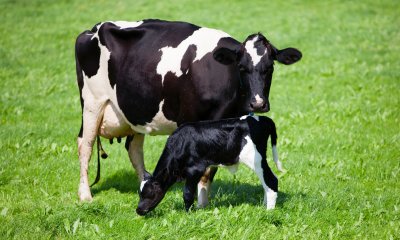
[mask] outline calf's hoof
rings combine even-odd
[[[209,203],[208,200],[204,202],[198,202],[197,207],[199,208],[203,208],[207,207]]]
[[[275,209],[275,204],[267,204],[266,206],[267,210],[271,210]]]
[[[197,205],[198,208],[205,208],[209,204],[207,191],[205,189],[201,189],[198,196]]]

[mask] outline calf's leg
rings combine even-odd
[[[278,190],[278,180],[268,165],[266,160],[264,157],[261,162],[261,165],[262,169],[257,171],[256,169],[256,172],[259,178],[263,185],[264,191],[264,203],[268,210],[269,209],[273,209],[275,208]]]
[[[185,204],[185,208],[188,212],[194,202],[196,191],[197,184],[198,184],[205,170],[206,169],[193,168],[189,168],[186,175],[186,181],[185,186],[183,192],[183,196]]]
[[[211,184],[215,175],[217,171],[217,167],[208,167],[205,172],[201,178],[198,184],[197,192],[198,196],[198,202],[197,207],[202,208],[206,207],[209,203],[208,199],[209,193],[211,189]]]
[[[269,167],[266,161],[265,151],[263,151],[263,154],[260,154],[252,141],[250,137],[246,137],[247,144],[243,148],[239,156],[239,161],[246,165],[256,173],[260,180],[264,189],[264,203],[267,209],[271,209],[275,208],[277,196],[278,188],[278,180]]]

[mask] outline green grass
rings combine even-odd
[[[400,103],[400,32],[399,1],[296,1],[200,1],[55,1],[0,0],[0,239],[35,239],[49,238],[164,239],[390,239],[400,239]],[[278,128],[280,156],[288,173],[279,175],[280,193],[276,210],[267,211],[261,206],[263,190],[255,174],[244,167],[240,168],[235,178],[223,169],[218,172],[213,186],[210,207],[189,213],[184,212],[181,185],[176,185],[154,212],[145,217],[138,216],[134,211],[138,202],[138,181],[122,144],[103,144],[110,157],[102,162],[102,181],[92,189],[94,202],[82,204],[78,202],[79,163],[77,157],[76,138],[80,125],[80,111],[78,91],[75,77],[74,42],[77,35],[102,20],[138,20],[144,18],[156,18],[188,21],[200,25],[222,29],[241,41],[251,33],[261,31],[278,47],[296,47],[303,51],[303,59],[298,64],[291,66],[276,65],[270,100],[273,109],[267,114],[275,120]],[[166,136],[145,138],[145,155],[147,169],[153,170],[166,140]],[[90,179],[94,179],[96,163],[91,161]]]

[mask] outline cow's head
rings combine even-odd
[[[276,48],[260,33],[248,36],[244,43],[239,46],[235,44],[230,47],[222,47],[215,50],[213,55],[216,60],[223,64],[229,65],[232,64],[237,64],[240,73],[242,89],[241,92],[242,99],[241,100],[245,112],[268,112],[270,109],[269,98],[269,94],[274,66],[274,61],[277,61],[286,65],[292,64],[300,60],[302,56],[301,52],[294,48],[288,48],[280,50]]]
[[[165,194],[165,190],[163,190],[162,185],[156,180],[152,177],[149,178],[141,182],[139,193],[140,198],[138,206],[136,210],[137,214],[142,215],[142,216],[146,214],[155,208],[161,201],[164,198]]]

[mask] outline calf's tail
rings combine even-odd
[[[283,164],[279,161],[277,147],[277,135],[275,123],[271,120],[270,129],[271,142],[273,157],[273,159],[276,165],[278,170],[281,172],[283,172],[284,171],[282,165]]]

